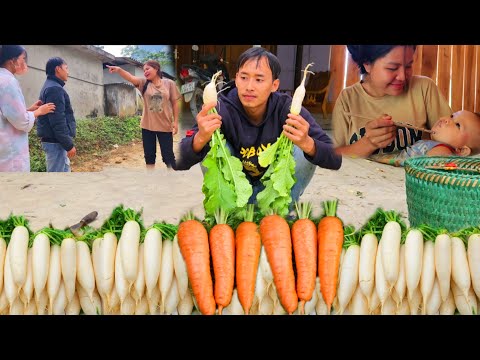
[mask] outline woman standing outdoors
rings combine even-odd
[[[24,96],[22,92],[18,81],[14,75],[22,75],[26,73],[28,69],[27,62],[27,52],[21,45],[0,45],[0,171],[5,172],[30,172],[30,162],[28,138],[28,133],[33,127],[37,117],[54,111],[56,106],[52,103],[44,104],[39,100],[35,102],[32,106],[26,108]]]
[[[359,68],[362,79],[353,85],[346,88],[341,92],[335,104],[332,117],[334,139],[337,153],[348,156],[365,157],[379,153],[389,153],[402,150],[420,140],[425,134],[418,130],[395,126],[393,121],[405,122],[423,128],[431,128],[440,117],[450,116],[452,112],[447,101],[440,92],[433,80],[427,77],[412,75],[412,67],[416,45],[347,45],[348,51]],[[359,115],[377,120],[367,120],[354,115]]]
[[[145,78],[136,77],[120,67],[114,66],[107,66],[110,73],[116,73],[139,89],[142,94],[144,101],[144,106],[141,120],[142,136],[145,160],[147,169],[151,169],[155,167],[156,155],[156,141],[157,137],[160,145],[162,159],[168,168],[175,168],[175,156],[173,150],[173,137],[178,131],[179,109],[178,99],[180,98],[180,93],[174,81],[162,77],[160,65],[156,60],[148,60],[143,67]]]

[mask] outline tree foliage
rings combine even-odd
[[[130,57],[138,61],[143,63],[150,59],[155,60],[159,62],[162,68],[173,63],[173,59],[172,54],[164,51],[149,51],[141,48],[137,45],[128,45],[122,49],[122,56]]]

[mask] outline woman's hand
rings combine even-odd
[[[32,111],[32,112],[38,109],[43,103],[41,100],[38,100],[28,108],[27,111]]]
[[[109,69],[109,73],[117,73],[119,72],[121,68],[117,66],[113,66],[107,65],[105,66]]]
[[[372,152],[378,149],[382,149],[389,145],[395,138],[397,133],[397,129],[392,120],[391,116],[385,114],[381,117],[375,120],[372,120],[367,123],[365,127],[366,133],[364,137],[368,140],[372,148]]]
[[[172,135],[176,135],[178,132],[178,122],[177,124],[176,122],[172,124]]]
[[[40,106],[34,112],[34,114],[35,118],[39,118],[38,117],[46,114],[51,113],[55,110],[55,104],[53,103],[48,103]]]

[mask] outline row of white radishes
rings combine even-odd
[[[82,309],[85,314],[170,314],[174,313],[189,314],[193,309],[193,300],[189,290],[186,267],[176,240],[163,240],[160,231],[154,228],[147,230],[144,242],[140,245],[140,227],[136,221],[129,221],[125,224],[118,245],[116,235],[109,233],[93,241],[91,253],[87,243],[69,238],[64,239],[60,245],[51,244],[47,236],[39,233],[34,239],[32,247],[28,249],[28,230],[23,226],[17,226],[12,233],[10,242],[7,248],[5,240],[0,239],[0,314],[79,314]]]
[[[451,237],[447,234],[438,235],[434,241],[425,241],[421,232],[412,228],[407,234],[405,243],[401,245],[401,236],[400,225],[393,220],[386,224],[379,242],[374,234],[364,234],[360,245],[351,245],[342,255],[335,307],[339,313],[366,314],[378,313],[385,314],[454,314],[456,308],[460,314],[477,314],[478,300],[480,296],[480,234],[474,234],[468,237],[467,250],[463,241],[457,237]]]
[[[144,242],[140,244],[140,227],[136,221],[128,221],[124,226],[120,239],[110,232],[92,242],[92,252],[85,242],[67,238],[59,245],[52,245],[46,235],[40,233],[34,238],[32,247],[28,249],[28,230],[22,226],[14,228],[8,248],[4,240],[0,238],[0,314],[79,314],[82,309],[85,314],[184,314],[197,313],[189,286],[186,268],[176,237],[172,240],[163,239],[160,231],[154,228],[147,230]],[[364,235],[360,245],[352,245],[343,251],[339,271],[337,293],[332,314],[453,314],[456,308],[462,314],[476,314],[480,292],[480,234],[471,235],[468,239],[467,250],[462,239],[445,234],[437,236],[434,242],[424,240],[421,232],[413,229],[408,232],[405,243],[400,245],[401,231],[398,223],[390,221],[385,227],[379,242],[373,234]],[[262,246],[257,274],[254,301],[250,314],[285,314],[277,295],[269,263]],[[320,283],[318,277],[312,299],[305,304],[305,314],[328,314],[320,290]],[[223,310],[223,314],[244,314],[235,289],[231,303]]]

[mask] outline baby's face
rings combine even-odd
[[[480,122],[475,114],[464,110],[455,113],[450,117],[444,117],[439,119],[432,128],[433,133],[431,135],[432,139],[449,145],[455,148],[460,148],[466,145],[470,147],[473,147],[480,136]]]

